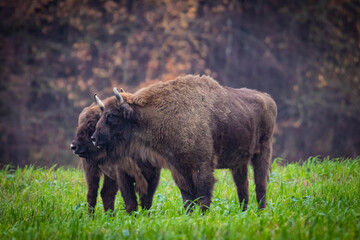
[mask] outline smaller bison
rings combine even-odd
[[[266,186],[272,151],[272,141],[277,113],[277,108],[275,102],[268,94],[244,88],[236,89],[220,86],[212,77],[187,75],[168,82],[160,82],[139,90],[134,94],[129,94],[125,100],[115,88],[115,97],[104,100],[101,117],[92,138],[94,145],[106,148],[109,154],[113,155],[120,161],[125,158],[136,159],[141,159],[155,163],[159,167],[168,167],[176,183],[180,189],[186,208],[192,201],[196,201],[204,211],[210,206],[215,179],[213,173],[216,168],[226,168],[230,169],[237,188],[239,202],[244,204],[245,211],[248,201],[248,166],[250,162],[253,166],[256,189],[256,197],[261,209],[266,207]]]
[[[90,136],[94,133],[96,124],[100,117],[101,111],[97,105],[93,104],[87,107],[79,114],[78,125],[75,138],[70,146],[72,151],[80,157],[81,159],[86,178],[88,188],[87,199],[89,210],[89,214],[93,213],[95,208],[99,185],[100,176],[103,174],[104,178],[103,186],[101,190],[101,195],[103,202],[104,210],[114,210],[114,203],[116,194],[119,189],[124,200],[126,211],[129,213],[137,210],[138,204],[134,184],[136,184],[136,190],[139,192],[141,205],[142,209],[149,209],[152,204],[152,199],[159,182],[160,174],[161,169],[153,167],[148,164],[143,164],[141,160],[138,166],[135,161],[128,159],[124,159],[121,161],[114,161],[109,157],[104,149],[97,148],[91,143]]]

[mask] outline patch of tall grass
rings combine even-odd
[[[249,187],[250,199],[247,212],[242,212],[237,197],[236,189],[229,170],[216,170],[215,175],[218,180],[215,186],[211,207],[204,216],[198,207],[190,214],[186,214],[182,204],[181,195],[168,170],[163,170],[158,188],[154,197],[153,207],[147,211],[140,210],[130,215],[126,213],[120,193],[118,193],[115,204],[115,216],[104,212],[99,193],[94,219],[90,218],[87,213],[86,194],[87,190],[84,174],[80,169],[37,169],[31,166],[23,169],[13,169],[9,167],[0,171],[0,239],[150,239],[282,239],[360,239],[360,158],[352,159],[325,159],[311,158],[301,164],[296,163],[280,167],[275,160],[273,164],[268,184],[267,205],[266,210],[258,210],[252,173]]]

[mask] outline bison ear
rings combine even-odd
[[[137,121],[138,119],[137,115],[132,106],[126,102],[124,102],[120,107],[120,111],[122,115],[123,118],[132,121]]]

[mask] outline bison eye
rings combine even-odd
[[[107,118],[107,123],[113,125],[115,125],[119,123],[120,119],[118,115],[111,113],[108,114],[106,120]]]

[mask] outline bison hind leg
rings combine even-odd
[[[253,155],[252,162],[254,172],[255,188],[257,201],[259,205],[260,209],[264,209],[266,206],[266,193],[268,174],[269,174],[270,162],[272,151],[272,149],[271,140],[261,143],[260,150],[260,152]]]
[[[240,167],[235,169],[231,169],[231,170],[235,184],[237,188],[237,192],[239,201],[239,204],[243,206],[241,210],[246,211],[248,202],[249,200],[249,195],[248,184],[249,186],[248,179],[248,166],[249,165],[245,164]]]

